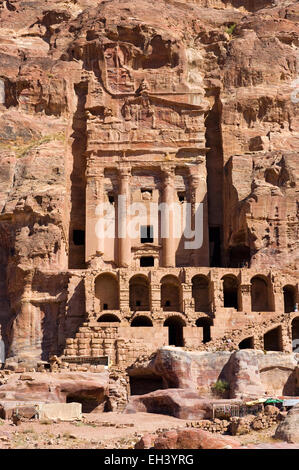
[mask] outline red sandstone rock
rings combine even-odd
[[[156,437],[154,434],[145,434],[135,445],[135,449],[149,449],[153,447]]]
[[[230,361],[231,368],[230,373],[230,397],[235,398],[250,397],[254,398],[263,396],[265,390],[261,380],[261,377],[259,371],[258,356],[256,351],[248,350],[243,351],[238,351],[232,354]]]
[[[140,381],[140,393],[146,393],[147,384],[160,377],[165,388],[181,388],[193,390],[201,396],[217,398],[213,394],[212,386],[219,380],[224,380],[228,385],[228,396],[232,399],[249,398],[259,398],[266,393],[270,395],[296,395],[296,381],[297,359],[295,354],[288,354],[275,352],[266,354],[262,351],[256,350],[246,350],[230,353],[226,351],[210,352],[186,351],[168,347],[158,349],[156,354],[149,359],[141,359],[135,362],[128,370],[131,380]]]
[[[154,448],[157,449],[231,449],[238,448],[241,446],[240,442],[236,439],[224,436],[216,436],[210,432],[196,429],[191,430],[175,430],[166,432],[158,436],[154,443]]]
[[[176,389],[171,389],[159,390],[144,395],[132,396],[129,401],[126,411],[129,413],[136,412],[144,412],[161,414],[165,414],[183,419],[202,419],[211,417],[212,413],[211,409],[211,405],[208,400],[200,398],[198,394],[192,390]]]
[[[277,329],[275,341],[265,348],[292,350],[292,324],[296,294],[297,205],[298,167],[297,143],[298,111],[291,97],[297,77],[298,3],[238,2],[239,10],[222,1],[173,2],[141,0],[137,2],[82,0],[71,2],[55,0],[19,1],[1,2],[0,17],[0,211],[0,321],[7,352],[11,359],[32,365],[52,354],[94,357],[109,354],[113,360],[128,365],[142,353],[151,354],[157,347],[168,343],[168,330],[161,325],[171,313],[185,324],[184,344],[193,348],[237,348],[241,341],[252,338],[255,348],[264,349],[264,337],[270,329]],[[182,252],[179,240],[142,247],[119,240],[103,249],[95,240],[93,215],[98,199],[111,192],[127,191],[134,200],[133,189],[148,189],[149,181],[159,199],[184,193],[194,201],[204,203],[204,247],[195,253]],[[130,277],[139,273],[139,257],[150,252],[158,266],[149,270],[148,279],[152,289],[151,305],[141,306],[156,330],[154,335],[145,331],[138,337],[123,330],[104,330],[103,338],[75,336],[85,319],[97,321],[107,297],[118,291],[122,307],[111,308],[127,330],[137,312],[128,299]],[[159,292],[164,274],[178,276],[175,287],[182,286],[182,297],[173,310],[163,310]],[[223,276],[229,274],[238,284],[239,309],[225,307]],[[204,301],[191,292],[192,277],[202,272],[210,284]],[[195,327],[198,319],[212,324],[212,344],[202,344],[202,328]],[[97,296],[95,286],[98,274],[111,272],[110,287]],[[287,308],[291,315],[285,315],[283,286],[292,286]],[[213,248],[219,237],[222,261],[213,259]],[[257,295],[252,287],[251,278],[259,274]],[[208,227],[216,238],[209,243]],[[121,339],[130,337],[131,343],[124,345]],[[194,380],[185,374],[184,383]],[[75,237],[87,238],[85,245]],[[222,264],[222,269],[209,266]],[[215,379],[212,371],[208,382]],[[65,339],[71,340],[65,349]]]
[[[67,401],[81,402],[83,405],[83,411],[90,411],[93,409],[103,410],[108,397],[109,381],[109,373],[106,372],[94,374],[90,373],[65,372],[59,373],[32,373],[30,381],[26,381],[20,380],[18,375],[9,376],[9,379],[6,384],[0,386],[0,406],[2,406],[4,416],[8,416],[11,410],[16,408],[18,404],[26,405],[26,401],[32,404],[58,402],[63,403]]]
[[[290,410],[285,418],[278,426],[275,433],[275,438],[285,441],[289,443],[299,443],[299,406],[297,405]]]

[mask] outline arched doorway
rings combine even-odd
[[[109,273],[103,273],[98,276],[95,281],[95,295],[100,301],[100,311],[107,310],[119,310],[119,284],[117,278],[113,274]]]
[[[268,280],[260,276],[256,276],[251,279],[251,307],[252,311],[270,311],[270,307],[271,301],[270,303],[269,295]]]
[[[264,350],[269,351],[282,351],[282,335],[281,326],[279,326],[265,333],[264,338]]]
[[[296,298],[296,291],[294,286],[290,285],[287,285],[283,287],[284,302],[284,312],[287,313],[293,312],[295,310]]]
[[[239,349],[254,349],[254,338],[252,337],[248,337],[244,339],[239,343]]]
[[[198,319],[197,318],[196,325],[197,327],[201,327],[203,330],[203,343],[206,343],[210,341],[211,339],[211,327],[213,324],[213,320],[209,318],[203,317]]]
[[[299,317],[297,317],[293,319],[292,324],[292,346],[293,352],[299,353]]]
[[[224,308],[235,308],[236,310],[240,310],[239,307],[239,283],[237,278],[233,275],[228,275],[222,276],[223,286]]]
[[[130,279],[129,286],[129,302],[131,311],[150,311],[150,287],[149,282],[147,277],[142,275],[135,275]]]
[[[113,323],[120,322],[120,320],[116,315],[112,314],[104,314],[100,316],[97,321],[100,322],[106,322]]]
[[[184,346],[183,329],[183,327],[187,325],[186,324],[184,320],[180,317],[178,316],[171,316],[164,322],[164,326],[168,327],[169,334],[168,337],[169,342],[168,340],[169,345],[180,347]]]
[[[131,325],[133,327],[152,327],[153,325],[152,321],[149,317],[142,315],[136,317],[132,320]]]
[[[161,281],[161,306],[164,311],[174,311],[181,312],[181,285],[179,280],[176,276],[170,275],[166,275],[168,276],[163,277]]]
[[[205,276],[201,275],[197,275],[192,278],[192,296],[194,300],[195,310],[197,312],[203,312],[208,313],[211,311],[210,292],[210,284],[209,279]]]

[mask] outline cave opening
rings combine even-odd
[[[156,375],[152,374],[147,374],[149,375],[131,376],[129,377],[130,387],[130,395],[143,395],[154,391],[163,389],[163,380],[161,376]]]

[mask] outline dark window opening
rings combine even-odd
[[[299,353],[299,317],[297,317],[293,319],[292,324],[292,346],[293,352]]]
[[[282,349],[281,327],[277,327],[267,332],[264,336],[264,350],[269,351],[281,351]]]
[[[151,319],[145,316],[144,316],[141,315],[134,318],[131,324],[132,327],[152,327],[153,325]]]
[[[138,299],[136,302],[136,306],[141,306],[141,303]]]
[[[144,193],[150,193],[151,196],[152,194],[152,189],[142,188],[141,191],[142,195]]]
[[[210,259],[210,266],[213,267],[221,267],[221,234],[220,227],[210,227],[209,230],[209,237]]]
[[[284,303],[284,311],[285,313],[289,313],[295,311],[295,290],[293,286],[285,286],[283,287]]]
[[[105,303],[103,305],[103,310],[108,310],[108,305],[109,304]]]
[[[186,201],[186,193],[182,191],[181,191],[177,193],[179,201],[180,202],[182,203]]]
[[[165,307],[170,307],[171,306],[171,302],[168,300],[166,300],[165,305]]]
[[[100,322],[110,322],[108,323],[114,322],[112,323],[120,322],[119,318],[115,315],[111,314],[104,314],[99,317],[97,321]]]
[[[81,230],[73,230],[73,241],[74,245],[79,246],[85,245],[85,231]]]
[[[153,267],[154,265],[154,258],[153,256],[150,256],[146,257],[141,257],[140,260],[140,267]]]
[[[199,318],[196,322],[196,326],[198,327],[202,327],[203,331],[203,343],[207,343],[207,342],[211,341],[211,326],[213,325],[213,321],[209,318]]]
[[[249,337],[244,339],[239,343],[239,349],[252,349],[254,348],[253,341],[253,337]]]
[[[141,243],[153,243],[153,226],[151,225],[147,226],[141,226],[140,229],[140,233]]]
[[[114,204],[115,200],[114,194],[112,193],[108,193],[108,199],[110,204]]]
[[[179,317],[170,317],[164,322],[164,326],[168,326],[168,335],[169,345],[175,346],[178,347],[184,347],[183,328],[185,325],[184,321]]]
[[[232,276],[226,275],[228,276],[224,276],[223,281],[224,306],[226,308],[234,308],[238,310],[239,310],[238,299],[238,282],[236,278]]]

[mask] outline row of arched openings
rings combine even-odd
[[[100,310],[119,310],[119,286],[118,279],[111,273],[103,273],[96,278],[95,285],[95,294],[100,302]],[[129,282],[129,303],[131,311],[151,311],[151,289],[149,280],[145,275],[139,274],[133,276]],[[254,276],[251,280],[251,311],[275,311],[273,289],[271,284],[268,278],[260,276]],[[182,288],[181,283],[177,277],[173,275],[167,275],[162,278],[160,283],[161,295],[161,307],[164,311],[183,312],[183,307]],[[194,302],[195,311],[209,313],[212,311],[213,294],[209,278],[203,275],[197,275],[192,278],[192,295]],[[236,276],[229,274],[222,277],[223,285],[223,306],[227,308],[233,308],[242,312],[242,302],[239,279]],[[283,287],[284,303],[284,312],[291,312],[295,310],[296,300],[296,288],[290,284]]]
[[[282,329],[280,325],[270,330],[265,333],[263,338],[264,346],[263,346],[265,351],[283,351],[282,338]],[[299,351],[299,317],[295,317],[292,321],[291,325],[292,337],[292,351],[298,353]],[[239,349],[254,349],[254,339],[252,336],[244,339],[239,343]]]

